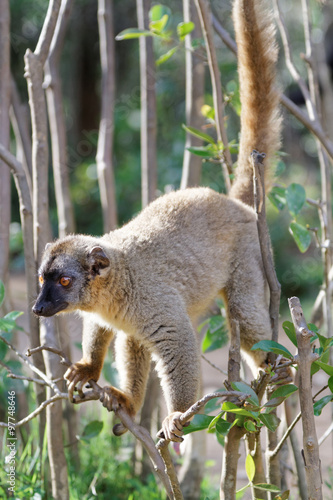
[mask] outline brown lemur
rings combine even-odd
[[[47,245],[39,271],[41,290],[33,309],[38,316],[51,316],[63,311],[80,311],[84,319],[82,347],[84,357],[66,371],[70,400],[76,388],[82,395],[82,388],[90,380],[98,380],[110,341],[116,332],[115,350],[121,389],[105,387],[104,406],[111,410],[119,403],[134,417],[143,403],[151,357],[155,360],[169,412],[162,425],[165,438],[179,442],[183,431],[178,416],[195,402],[198,396],[200,365],[196,333],[192,325],[218,295],[223,296],[229,320],[235,318],[239,321],[242,351],[256,369],[265,362],[266,353],[249,351],[254,343],[272,336],[268,310],[269,294],[264,275],[253,206],[252,167],[248,157],[254,148],[266,153],[266,164],[279,145],[280,121],[277,110],[278,95],[274,87],[277,52],[272,21],[261,0],[235,0],[233,12],[238,50],[241,101],[242,105],[240,150],[236,178],[229,197],[205,188],[193,188],[164,195],[153,202],[128,224],[99,238],[81,235],[71,235]],[[113,430],[118,436],[127,430],[119,423]]]

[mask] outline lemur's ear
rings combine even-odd
[[[45,249],[43,250],[47,250],[52,244],[50,242],[45,245]]]
[[[98,246],[95,246],[90,250],[89,255],[89,260],[93,274],[100,274],[100,271],[108,267],[110,263],[109,259],[102,248]]]

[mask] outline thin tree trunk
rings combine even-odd
[[[51,137],[52,157],[53,170],[58,217],[59,237],[63,237],[66,235],[75,231],[73,208],[71,201],[69,186],[69,177],[67,155],[67,148],[66,129],[61,84],[59,70],[59,62],[67,26],[72,6],[74,0],[62,0],[61,7],[50,50],[45,66],[45,83],[48,113]]]
[[[36,260],[40,264],[43,251],[50,236],[50,229],[48,215],[48,136],[46,103],[43,88],[43,69],[48,56],[60,9],[60,0],[51,0],[48,9],[40,37],[34,53],[29,50],[25,53],[26,76],[28,85],[29,101],[31,113],[33,144],[32,152],[33,184],[34,247]],[[48,441],[48,449],[51,472],[52,495],[55,500],[67,500],[69,496],[67,473],[67,466],[63,450],[62,426],[58,424],[62,420],[62,407],[52,407],[52,414],[47,411]],[[41,340],[46,340],[56,346],[55,325],[54,318],[42,321]],[[56,377],[53,373],[54,367],[59,361],[54,354],[44,351],[44,357],[47,375],[52,379]],[[58,422],[57,426],[52,425],[54,419]]]
[[[73,0],[62,0],[58,19],[48,58],[45,65],[45,83],[48,113],[51,136],[52,157],[53,171],[58,219],[58,230],[60,238],[75,232],[74,212],[70,194],[70,185],[68,165],[66,127],[59,67],[60,59],[67,27],[73,4]],[[71,347],[69,341],[70,323],[73,315],[67,315],[63,317],[56,317],[56,324],[59,334],[59,341],[61,349],[65,352],[69,359],[71,359]],[[67,416],[66,423],[68,430],[68,438],[70,443],[75,443],[78,432],[77,421],[77,414],[72,404],[66,401]],[[78,470],[80,464],[77,444],[73,444],[70,448],[71,458]],[[49,362],[51,368],[58,372],[61,377],[64,373],[64,369],[58,370],[55,359]],[[58,401],[57,406],[57,414],[53,417],[58,421],[62,418],[61,405]]]
[[[142,208],[148,205],[156,196],[157,182],[157,167],[156,144],[157,128],[156,107],[155,78],[155,66],[153,50],[153,41],[151,37],[141,37],[139,41],[140,51],[140,77],[141,99],[141,166],[142,204]],[[150,5],[150,0],[137,0],[138,28],[147,30],[149,22],[148,16]]]
[[[200,27],[200,21],[198,17],[197,10],[194,5],[190,0],[183,0],[184,22],[194,22],[196,28],[185,37],[185,64],[186,86],[186,124],[200,130],[204,123],[204,119],[201,110],[204,103],[204,93],[205,71],[204,65],[202,59],[196,56],[192,49],[192,40],[202,38],[202,33]],[[202,146],[202,140],[187,132],[184,153],[181,184],[181,189],[200,185],[202,165],[202,158],[193,154],[186,149],[189,147],[198,147]]]
[[[222,167],[225,181],[226,191],[229,192],[231,186],[230,175],[232,172],[232,161],[230,152],[228,148],[228,140],[226,130],[224,124],[224,107],[220,75],[213,37],[213,31],[211,15],[207,0],[194,0],[197,8],[207,52],[208,62],[211,77],[212,91],[215,113],[215,119],[218,142],[223,144],[224,148],[225,148],[221,157]]]
[[[10,113],[10,117],[16,141],[17,153],[18,160],[21,162],[26,173],[27,180],[30,186],[31,196],[32,194],[32,183],[31,179],[32,173],[32,154],[31,133],[29,119],[29,112],[27,104],[23,105],[21,102],[18,90],[15,81],[12,76],[11,83],[11,103],[12,105]],[[17,152],[21,150],[20,157]]]
[[[116,194],[113,166],[113,144],[114,122],[115,82],[115,55],[114,40],[113,17],[113,0],[98,0],[98,18],[100,49],[101,68],[102,72],[101,107],[101,114],[99,130],[97,153],[96,158],[100,193],[103,213],[104,231],[106,233],[116,228],[117,224],[117,217]]]
[[[0,83],[0,141],[7,149],[9,146],[9,135],[10,131],[8,118],[10,103],[10,13],[8,0],[0,0],[0,42],[1,46],[0,57],[0,72],[1,76]],[[6,284],[8,279],[9,257],[9,230],[11,217],[10,202],[11,198],[10,191],[10,172],[7,166],[0,160],[0,260],[0,279]]]

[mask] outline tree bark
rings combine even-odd
[[[55,192],[58,216],[59,237],[63,237],[75,231],[73,208],[70,195],[67,149],[66,129],[61,84],[59,70],[59,62],[67,26],[72,6],[74,0],[62,0],[60,11],[49,53],[45,66],[45,80],[44,87],[46,90],[47,106],[49,121],[51,138],[52,158]]]
[[[157,125],[156,111],[155,74],[155,66],[153,50],[153,41],[151,37],[141,37],[139,41],[140,53],[140,77],[141,99],[141,165],[142,205],[142,209],[155,199],[157,186],[157,162],[156,147]],[[137,5],[138,27],[141,29],[148,29],[149,17],[150,0],[137,0]]]
[[[10,104],[10,45],[10,13],[8,0],[0,0],[0,42],[1,46],[0,57],[0,72],[1,76],[0,83],[0,141],[7,149],[9,146],[9,138],[10,130],[8,117]],[[0,278],[5,284],[7,283],[9,263],[9,230],[11,218],[10,172],[6,164],[0,161],[0,262]],[[6,303],[3,307],[6,308]]]
[[[116,194],[113,166],[113,144],[114,122],[115,82],[115,55],[114,40],[113,17],[113,0],[98,0],[98,19],[100,46],[100,54],[102,75],[101,90],[101,114],[96,158],[100,193],[103,214],[104,232],[106,233],[116,228],[117,224],[117,217]]]
[[[192,40],[200,38],[202,34],[200,27],[200,23],[196,9],[193,3],[189,0],[183,0],[183,4],[184,22],[194,22],[195,26],[194,30],[185,37],[185,53],[186,103],[186,124],[200,130],[204,122],[203,116],[201,110],[204,103],[204,90],[205,74],[204,65],[202,59],[196,56],[192,49]],[[201,147],[203,142],[200,138],[194,136],[186,131],[186,138],[183,162],[181,185],[181,189],[200,185],[202,165],[202,159],[198,156],[193,154],[186,149],[189,147]]]
[[[321,466],[319,454],[319,449],[314,418],[311,383],[311,368],[312,362],[316,360],[318,356],[313,353],[311,342],[312,335],[307,326],[299,299],[296,297],[291,297],[288,301],[292,319],[296,333],[298,349],[299,383],[299,392],[303,431],[303,448],[305,467],[308,489],[308,496],[309,500],[322,500],[322,489]]]
[[[46,244],[50,237],[50,228],[48,214],[49,207],[48,200],[48,136],[46,103],[43,88],[43,70],[48,56],[60,9],[61,0],[51,0],[48,9],[41,33],[34,53],[28,49],[24,57],[31,115],[33,144],[32,150],[33,186],[34,245],[35,257],[39,265]],[[55,500],[67,500],[69,496],[67,473],[67,466],[63,451],[62,425],[52,426],[53,418],[59,423],[62,419],[62,407],[52,408],[53,413],[47,412],[48,440],[48,448],[51,471],[52,495]],[[42,337],[47,337],[56,346],[55,327],[54,318],[42,322]],[[53,373],[52,354],[45,350],[44,355],[47,376],[51,379],[55,378]],[[66,468],[66,474],[62,473]]]

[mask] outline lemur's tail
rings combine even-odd
[[[276,63],[278,51],[275,39],[275,29],[271,13],[265,8],[263,0],[234,0],[233,15],[238,51],[238,67],[240,84],[241,112],[241,130],[240,147],[236,177],[230,193],[232,197],[237,198],[253,207],[253,170],[249,158],[251,151],[255,149],[266,154],[265,164],[269,167],[274,152],[278,150],[280,142],[281,119],[278,110],[278,102],[279,96],[275,85]],[[266,168],[266,178],[268,173]]]

